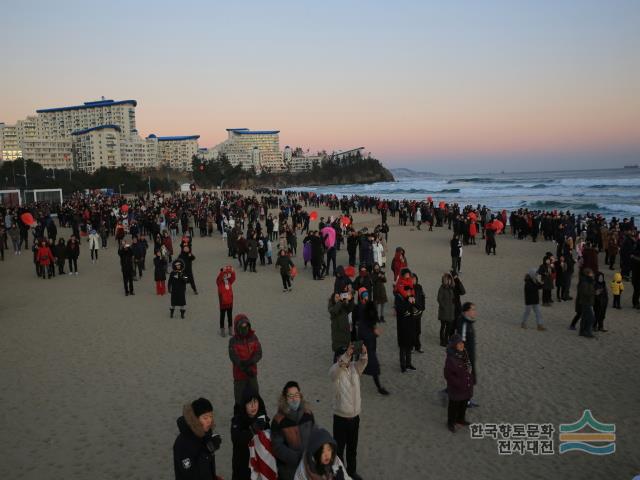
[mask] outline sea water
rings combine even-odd
[[[442,175],[412,172],[401,169],[393,171],[396,182],[382,182],[364,185],[355,184],[297,188],[294,189],[339,195],[366,195],[389,199],[425,200],[430,196],[436,204],[440,201],[453,202],[463,205],[485,205],[495,211],[505,209],[509,211],[525,208],[532,210],[570,210],[576,213],[599,213],[606,217],[630,218],[640,216],[640,169],[623,169],[480,174],[462,175],[458,174]]]

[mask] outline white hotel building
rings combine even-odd
[[[253,167],[258,174],[265,170],[276,172],[285,170],[282,153],[279,147],[279,130],[269,130],[253,131],[246,128],[227,129],[228,139],[212,148],[205,156],[206,159],[215,159],[221,154],[225,154],[232,166],[240,165],[247,170]]]
[[[13,126],[0,124],[0,148],[3,160],[14,160],[20,157],[40,163],[45,168],[76,168],[90,173],[101,167],[113,168],[123,166],[135,170],[156,167],[162,164],[173,168],[190,169],[192,157],[198,150],[197,140],[200,136],[160,137],[151,135],[145,139],[140,137],[136,128],[135,108],[138,103],[134,100],[115,101],[104,99],[98,101],[86,102],[81,105],[36,110],[38,115],[19,121]]]

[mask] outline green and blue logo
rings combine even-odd
[[[596,420],[589,409],[583,411],[582,417],[574,423],[570,424],[560,424],[559,429],[559,439],[560,443],[559,450],[560,454],[572,451],[581,451],[593,455],[608,455],[614,453],[616,448],[615,442],[616,438],[615,429],[615,424],[605,424]],[[587,426],[591,428],[594,432],[580,432]]]

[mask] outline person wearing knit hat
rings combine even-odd
[[[183,406],[183,415],[177,419],[177,425],[180,432],[173,445],[175,480],[203,480],[220,479],[216,474],[215,452],[220,448],[221,438],[219,434],[213,432],[215,425],[212,404],[208,399],[201,397]]]

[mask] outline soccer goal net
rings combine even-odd
[[[27,204],[34,202],[47,202],[53,205],[56,204],[62,204],[63,200],[62,189],[35,189],[33,190],[26,190],[23,192],[24,196],[24,203]]]

